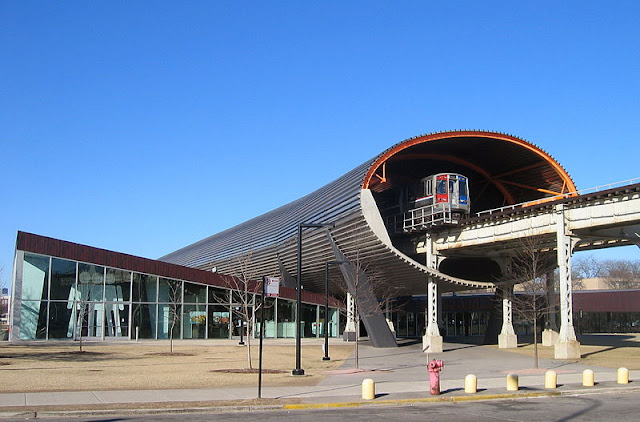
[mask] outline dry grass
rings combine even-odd
[[[76,391],[99,390],[175,389],[257,386],[257,374],[219,372],[225,369],[241,369],[247,367],[246,349],[240,346],[202,345],[174,345],[174,355],[168,354],[166,348],[157,345],[133,344],[86,344],[83,353],[79,353],[77,345],[0,345],[0,370],[3,381],[0,385],[0,392]],[[313,385],[323,378],[327,371],[333,370],[344,363],[353,350],[351,345],[331,346],[331,361],[323,361],[320,346],[302,346],[302,362],[306,377],[293,377],[289,374],[295,366],[295,349],[293,345],[265,345],[263,368],[284,372],[263,374],[263,385],[268,386],[295,385]],[[258,345],[252,347],[253,365],[258,366]]]
[[[636,334],[622,334],[620,335],[593,335],[583,336],[578,339],[581,343],[580,348],[582,359],[578,362],[587,365],[615,368],[623,366],[630,370],[640,370],[640,335]],[[517,349],[502,349],[528,355],[533,357],[534,349],[533,344],[527,343],[525,344],[520,344]],[[538,347],[539,357],[546,359],[553,359],[554,355],[554,347],[544,347],[539,344]]]

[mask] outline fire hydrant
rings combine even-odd
[[[433,359],[428,363],[427,368],[430,378],[430,393],[433,395],[440,395],[440,372],[444,366],[444,361],[438,360]]]

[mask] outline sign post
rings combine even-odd
[[[263,341],[265,329],[265,317],[266,297],[273,297],[277,298],[279,295],[279,289],[280,279],[275,277],[270,277],[264,276],[262,282],[262,294],[260,332],[259,359],[258,397],[259,399],[261,398],[262,382],[263,354]]]

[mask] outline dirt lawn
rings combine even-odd
[[[579,363],[596,366],[614,368],[625,367],[630,370],[640,370],[640,335],[636,334],[609,334],[595,335],[596,334],[579,336],[581,356]],[[519,344],[518,349],[504,349],[502,350],[529,355],[533,358],[534,348],[533,344]],[[539,344],[538,347],[539,358],[553,359],[554,355],[554,347],[544,347]]]
[[[174,354],[169,354],[169,346],[134,344],[88,344],[83,347],[84,352],[80,353],[78,345],[0,345],[0,370],[3,381],[0,385],[0,392],[77,391],[101,390],[179,389],[251,386],[257,386],[258,373],[230,373],[226,370],[247,369],[247,357],[246,348],[241,346],[203,345],[181,345],[178,341],[174,346]],[[263,369],[273,373],[263,373],[263,386],[300,385],[313,385],[323,378],[327,371],[334,370],[344,363],[353,350],[353,345],[330,346],[331,361],[323,361],[320,346],[308,346],[302,345],[302,366],[305,371],[305,377],[291,377],[291,370],[295,368],[295,347],[291,345],[265,345]],[[258,347],[252,345],[253,367],[258,368]]]

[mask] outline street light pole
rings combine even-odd
[[[325,261],[325,303],[324,310],[325,308],[324,329],[324,348],[325,354],[323,360],[327,361],[331,359],[328,354],[329,343],[328,345],[328,312],[329,306],[328,302],[329,298],[329,264],[335,264],[339,265],[344,263],[347,261]]]
[[[296,368],[292,371],[292,375],[299,376],[304,375],[304,369],[301,368],[301,332],[300,328],[301,322],[301,298],[302,300],[301,292],[302,282],[301,284],[302,272],[301,260],[302,254],[302,232],[303,228],[311,228],[334,227],[333,223],[310,224],[308,223],[298,223],[298,230],[297,255],[297,284],[296,307]]]

